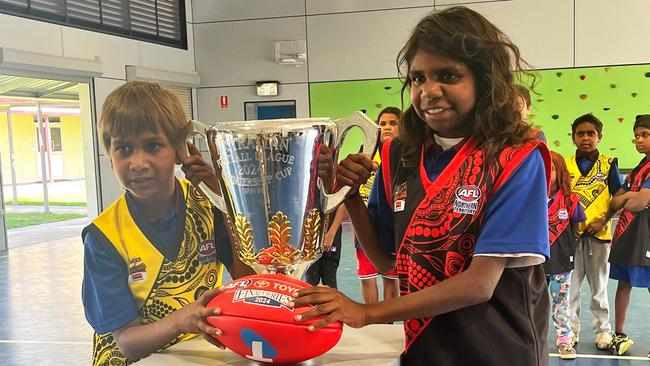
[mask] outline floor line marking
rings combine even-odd
[[[575,355],[579,358],[584,358],[605,359],[628,360],[639,360],[646,361],[650,359],[648,357],[636,356],[618,356],[610,355],[580,354]],[[550,356],[554,357],[558,357],[561,356],[557,353],[550,353]]]
[[[29,344],[45,344],[66,345],[90,345],[93,343],[91,342],[85,342],[63,341],[44,341],[22,340],[0,340],[0,344],[4,343],[5,344],[22,344],[20,343]]]

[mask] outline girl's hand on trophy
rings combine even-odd
[[[315,286],[302,289],[296,292],[294,301],[289,303],[289,307],[296,307],[313,304],[313,308],[295,317],[296,321],[304,321],[316,317],[324,316],[324,318],[308,327],[311,332],[322,328],[333,322],[338,321],[342,322],[353,328],[359,328],[367,325],[367,317],[365,305],[355,302],[337,290],[326,286]]]
[[[222,349],[226,348],[213,337],[223,335],[222,330],[214,327],[207,322],[206,318],[212,316],[217,316],[221,314],[221,308],[211,308],[205,307],[211,300],[225,290],[222,286],[221,288],[212,289],[205,292],[195,302],[176,311],[171,316],[176,317],[176,328],[179,333],[192,333],[201,335],[205,339],[212,344]]]
[[[188,140],[187,144],[189,155],[181,160],[181,170],[185,173],[185,177],[193,183],[197,188],[200,182],[204,182],[214,193],[220,193],[218,181],[213,168],[205,161],[197,148]]]
[[[367,182],[367,180],[371,177],[372,173],[378,169],[379,165],[367,156],[367,155],[360,153],[356,154],[351,154],[339,163],[336,173],[336,180],[338,186],[346,185],[351,187],[353,192],[357,192],[360,186]]]

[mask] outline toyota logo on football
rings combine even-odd
[[[253,285],[254,287],[259,288],[265,288],[270,286],[270,284],[268,281],[264,280],[260,280],[253,283]]]
[[[481,191],[477,186],[473,185],[460,186],[456,191],[455,194],[458,200],[465,202],[476,202],[481,196]]]

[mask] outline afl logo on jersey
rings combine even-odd
[[[481,191],[477,186],[473,185],[465,185],[467,186],[462,186],[456,189],[455,195],[456,197],[454,204],[454,212],[473,215],[476,213],[479,204],[478,200],[480,199],[481,195]]]
[[[558,219],[561,220],[565,220],[569,219],[569,215],[567,209],[565,208],[563,208],[558,211]]]
[[[198,247],[198,258],[201,264],[204,265],[214,262],[217,260],[215,243],[211,240],[207,240],[200,243]]]

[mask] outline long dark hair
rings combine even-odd
[[[566,165],[564,157],[560,154],[554,151],[550,151],[551,155],[552,164],[554,165],[556,173],[556,181],[559,189],[562,189],[563,193],[568,196],[571,192],[570,179],[570,174]]]
[[[521,57],[518,47],[502,32],[479,13],[464,7],[451,7],[439,12],[429,14],[418,23],[408,40],[398,54],[397,63],[400,74],[404,79],[402,90],[402,100],[406,90],[411,84],[408,74],[414,56],[420,50],[449,57],[466,65],[471,71],[475,79],[476,102],[472,116],[468,122],[472,123],[473,135],[488,155],[494,154],[498,150],[506,146],[520,144],[531,138],[530,128],[527,124],[521,123],[513,70],[522,72],[527,64]],[[419,150],[428,131],[426,123],[418,116],[411,105],[405,112],[400,124],[400,137],[409,148],[405,151],[405,160],[409,163],[417,162],[419,158]],[[532,79],[535,84],[535,76],[527,72]]]

